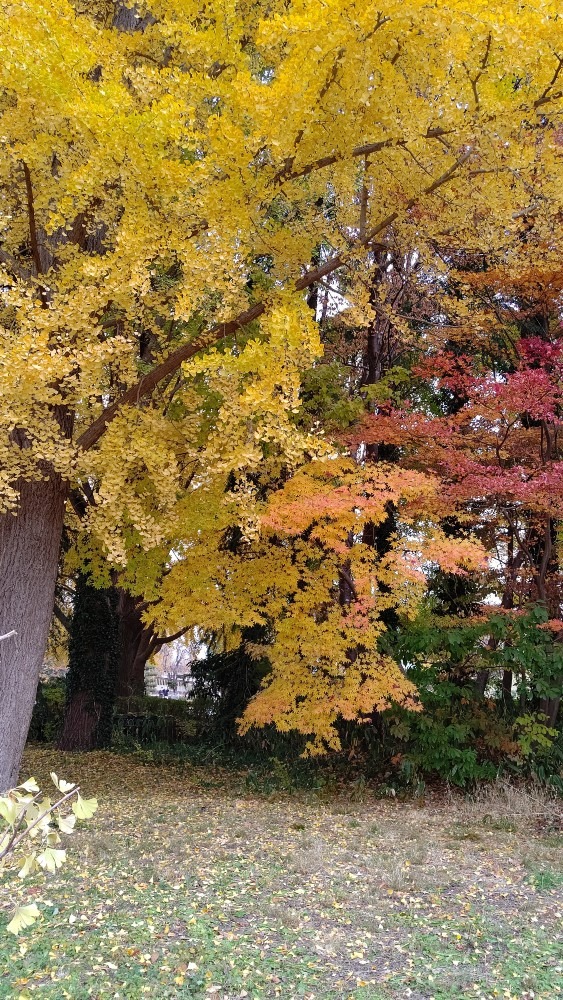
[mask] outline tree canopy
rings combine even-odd
[[[84,550],[122,571],[128,584],[150,596],[172,551],[196,552],[203,535],[194,531],[194,510],[213,534],[235,523],[252,543],[263,502],[272,505],[264,521],[266,547],[269,531],[294,540],[277,546],[276,559],[291,553],[291,573],[309,574],[313,558],[328,590],[356,556],[342,537],[357,516],[350,468],[337,474],[326,500],[316,481],[316,466],[287,482],[302,464],[334,455],[323,436],[295,420],[301,374],[323,353],[312,292],[338,273],[358,324],[378,311],[372,285],[379,249],[392,229],[396,243],[435,263],[441,253],[482,252],[512,271],[528,243],[539,252],[556,251],[561,208],[560,39],[563,31],[556,4],[405,2],[383,5],[337,0],[320,4],[152,2],[130,9],[114,3],[30,0],[0,8],[2,156],[0,160],[2,297],[0,473],[3,609],[18,632],[18,655],[0,645],[0,663],[11,659],[0,683],[0,717],[24,704],[17,731],[27,728],[47,627],[67,493],[92,538]],[[346,630],[372,610],[368,648],[372,649],[380,618],[374,585],[358,563],[351,586],[356,617],[341,603],[331,642],[341,644],[331,683],[340,688],[334,709],[308,712],[309,731],[326,738],[336,714],[354,714],[409,686],[386,665],[375,692],[363,654]],[[397,480],[382,466],[355,488],[372,520],[382,519],[381,490],[394,505],[439,492],[426,478]],[[254,715],[294,725],[307,710],[312,665],[299,651],[292,663],[306,662],[289,708],[273,694]],[[444,564],[476,559],[457,542],[457,561],[438,531],[442,508],[437,501],[416,514]],[[0,785],[11,785],[24,734],[6,740]],[[302,521],[296,489],[321,509],[322,531]],[[216,540],[200,553],[211,569],[220,562]],[[404,562],[393,579],[408,592],[411,572]],[[302,533],[321,553],[298,556]],[[45,542],[30,564],[26,556],[39,534]],[[318,593],[312,619],[331,621],[332,610],[319,611]],[[43,608],[30,629],[25,604]],[[292,614],[296,596],[309,593],[301,580],[292,585]],[[286,526],[287,510],[301,529]]]

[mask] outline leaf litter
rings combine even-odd
[[[37,906],[41,918],[15,942],[7,933],[0,936],[0,999],[119,998],[216,997],[222,1000],[285,998],[372,1000],[458,1000],[502,997],[521,1000],[551,1000],[563,993],[563,881],[557,803],[547,804],[554,822],[538,829],[534,811],[497,818],[491,802],[436,799],[421,805],[377,800],[367,792],[361,802],[348,799],[345,789],[326,802],[311,794],[248,794],[235,774],[202,768],[147,766],[134,758],[103,752],[81,756],[30,747],[23,768],[41,778],[56,766],[79,782],[101,804],[93,822],[73,837],[67,867],[47,878],[39,877],[0,895],[0,921],[16,903]]]

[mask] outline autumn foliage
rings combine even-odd
[[[392,702],[415,705],[414,688],[381,640],[390,620],[413,617],[431,572],[478,574],[485,553],[502,549],[502,582],[492,590],[550,603],[556,620],[559,372],[557,259],[561,204],[560,56],[563,28],[556,3],[516,8],[509,0],[371,4],[357,0],[209,5],[183,0],[153,0],[133,8],[103,0],[88,5],[62,0],[0,5],[1,225],[0,434],[0,631],[16,630],[18,644],[0,644],[0,789],[14,785],[43,657],[64,530],[63,576],[86,570],[99,586],[118,585],[138,598],[148,625],[167,635],[198,626],[237,644],[246,626],[265,622],[272,633],[271,672],[242,726],[271,722],[309,734],[314,747],[337,745],[337,718],[369,717]],[[339,402],[325,422],[323,402],[305,404],[303,387],[325,362],[335,365],[323,388]],[[536,335],[525,328],[538,303],[550,322]],[[332,440],[345,413],[348,437]]]

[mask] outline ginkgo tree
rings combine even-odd
[[[0,645],[0,789],[15,785],[51,614],[62,526],[68,496],[85,496],[108,559],[123,563],[131,535],[149,550],[167,538],[166,519],[189,478],[185,456],[193,454],[193,414],[173,405],[183,364],[252,324],[258,351],[271,337],[272,324],[295,326],[306,290],[340,268],[353,267],[390,225],[410,232],[410,245],[423,247],[440,233],[452,243],[488,243],[517,255],[527,214],[549,233],[561,207],[558,117],[563,27],[556,2],[516,8],[507,0],[461,2],[329,0],[325,3],[197,3],[192,0],[154,0],[133,9],[105,0],[86,5],[59,0],[0,3],[0,192],[0,262],[2,273],[0,440],[0,631],[18,633]],[[246,462],[255,462],[255,429],[242,407],[240,438],[248,431]],[[254,500],[246,496],[244,464],[234,464],[242,519]],[[273,389],[272,422],[289,407],[287,393]],[[256,281],[257,262],[266,263],[267,282]]]

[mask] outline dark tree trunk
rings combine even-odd
[[[555,697],[551,698],[541,698],[539,707],[541,712],[547,717],[547,725],[554,727],[559,713],[560,701],[561,701],[560,697]]]
[[[110,745],[111,738],[116,679],[119,664],[117,595],[116,588],[96,589],[83,574],[77,578],[74,611],[70,627],[69,650],[69,669],[67,675],[67,705],[62,734],[58,745],[62,750],[87,751]]]
[[[55,586],[64,513],[65,489],[59,477],[47,470],[43,482],[18,482],[20,497],[17,515],[7,514],[0,516],[0,635],[15,630],[18,635],[0,642],[0,793],[16,784],[23,751],[31,718],[53,610]]]
[[[504,670],[502,678],[502,701],[506,708],[512,707],[513,701],[512,691],[513,675],[512,670]]]
[[[144,695],[144,674],[146,662],[155,647],[153,630],[142,622],[142,605],[139,600],[117,586],[100,590],[92,586],[83,575],[77,581],[74,614],[70,623],[69,668],[67,676],[67,704],[62,734],[59,743],[61,749],[85,752],[110,745],[115,698]]]
[[[145,694],[144,675],[146,662],[156,647],[153,629],[142,621],[143,606],[138,599],[119,588],[117,610],[119,618],[119,639],[120,655],[116,689],[116,695],[122,698]]]
[[[483,698],[485,693],[486,688],[489,680],[489,671],[485,669],[478,671],[476,680],[475,685],[475,691],[478,697]]]

